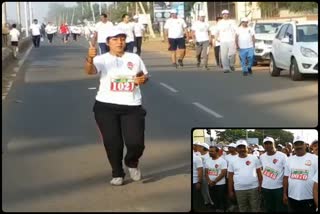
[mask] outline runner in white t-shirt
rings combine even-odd
[[[285,167],[283,186],[284,186],[283,199],[284,203],[288,203],[289,207],[289,212],[301,212],[305,213],[312,212],[316,209],[313,198],[313,180],[312,180],[318,169],[318,158],[316,155],[312,154],[306,152],[306,146],[305,144],[306,140],[302,136],[297,136],[294,140],[293,144],[296,155],[289,157]]]
[[[113,23],[109,21],[108,22],[107,14],[103,13],[102,13],[100,17],[100,22],[98,22],[95,26],[95,31],[92,40],[94,45],[97,41],[98,42],[100,51],[100,54],[103,54],[109,52],[109,48],[105,41],[113,26]]]
[[[177,68],[179,63],[179,67],[183,67],[183,61],[185,54],[185,48],[186,50],[184,34],[188,33],[187,32],[186,30],[187,26],[186,22],[182,19],[177,17],[177,12],[174,8],[170,11],[171,15],[171,18],[167,19],[164,26],[165,32],[165,42],[168,38],[169,47],[168,50],[171,51],[171,57],[172,63],[175,68]],[[176,58],[178,57],[178,65],[176,62]],[[176,56],[177,52],[178,56]]]
[[[231,163],[228,167],[229,176],[228,183],[228,187],[229,197],[233,199],[236,194],[240,212],[259,212],[259,199],[258,190],[260,193],[261,189],[262,178],[261,171],[261,164],[258,158],[253,155],[249,154],[247,149],[248,145],[245,140],[238,140],[236,143],[237,147],[237,151],[239,154],[237,159]]]
[[[196,43],[196,51],[197,67],[200,67],[201,61],[201,59],[204,59],[204,68],[209,71],[208,64],[209,44],[209,26],[208,22],[205,21],[205,14],[202,10],[199,13],[198,21],[194,22],[191,29],[192,29],[192,35],[193,39]]]
[[[229,19],[229,12],[228,10],[224,10],[223,9],[222,14],[223,19],[218,22],[216,34],[215,36],[220,43],[221,62],[223,67],[224,72],[227,73],[235,71],[234,65],[235,63],[236,48],[235,39],[235,34],[237,27],[234,21]]]
[[[52,24],[52,22],[48,22],[47,27],[46,25],[45,29],[49,43],[51,44],[53,39],[54,33],[56,33],[56,29]]]
[[[285,165],[287,160],[287,156],[281,152],[276,151],[274,138],[270,137],[266,137],[263,141],[264,147],[267,152],[260,156],[260,160],[262,165],[263,170],[262,173],[263,177],[262,186],[262,192],[264,200],[264,207],[267,213],[279,212],[285,212],[286,210],[282,203],[283,187],[283,180]]]
[[[16,58],[18,53],[18,43],[20,39],[20,33],[16,28],[16,24],[14,24],[13,23],[12,28],[9,33],[10,37],[11,45],[13,50],[13,54],[14,58]]]
[[[32,38],[33,43],[35,48],[39,48],[40,46],[40,39],[41,35],[40,30],[41,30],[41,26],[42,25],[38,24],[38,20],[34,18],[33,23],[30,27]]]
[[[196,211],[201,209],[202,207],[202,198],[201,189],[203,177],[203,164],[201,159],[200,156],[199,156],[194,153],[193,156],[193,192],[192,197],[193,209]]]
[[[210,155],[211,158],[206,161],[205,166],[206,178],[208,182],[209,186],[209,190],[210,196],[217,210],[216,211],[220,210],[224,212],[226,211],[227,202],[226,191],[226,182],[225,177],[227,173],[227,161],[221,157],[219,157],[219,148],[215,146],[211,146],[209,151]]]
[[[125,174],[122,165],[124,143],[127,148],[127,153],[124,159],[124,163],[128,167],[131,178],[136,181],[141,179],[141,173],[138,167],[139,159],[142,155],[144,150],[144,141],[145,119],[146,111],[142,106],[142,98],[140,89],[140,85],[144,84],[148,79],[148,72],[141,58],[136,54],[125,52],[125,44],[126,34],[115,27],[111,29],[106,40],[110,48],[110,52],[102,55],[96,56],[96,50],[91,44],[85,69],[88,74],[100,74],[100,84],[93,110],[95,115],[95,119],[102,134],[103,139],[108,158],[112,168],[112,176],[111,185],[122,185]]]
[[[252,69],[254,53],[255,40],[255,36],[254,30],[250,27],[248,25],[249,20],[246,17],[241,19],[241,26],[237,29],[236,34],[236,43],[237,47],[239,50],[240,59],[242,68],[243,75],[246,76],[249,74],[252,74]]]
[[[137,50],[136,53],[136,55],[137,53],[140,57],[141,53],[142,39],[144,36],[145,29],[143,24],[139,22],[139,16],[136,15],[133,17],[135,22],[134,23],[134,29],[135,45]]]
[[[133,53],[134,45],[135,45],[134,38],[134,23],[132,22],[130,22],[130,18],[128,14],[124,14],[122,17],[122,22],[117,25],[118,26],[120,30],[124,31],[127,35],[126,42],[126,47],[125,51],[128,52]]]
[[[210,27],[210,29],[212,45],[214,48],[215,58],[216,66],[223,68],[222,67],[222,66],[220,54],[220,43],[216,37],[217,32],[217,28],[219,21],[223,18],[221,17],[217,17],[216,20],[216,25]]]

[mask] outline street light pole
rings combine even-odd
[[[20,2],[16,2],[17,16],[17,25],[19,26],[17,26],[20,31],[21,31],[21,25],[22,27],[21,20],[21,15],[20,6]]]
[[[5,1],[2,5],[2,26],[6,26],[5,25],[7,22],[6,5],[6,3]]]
[[[30,36],[29,35],[28,19],[28,15],[27,10],[28,12],[27,7],[27,2],[24,2],[24,8],[25,22],[25,27],[26,37]]]
[[[32,11],[32,7],[31,2],[27,2],[29,3],[29,11],[30,23],[30,27],[32,25],[32,21],[33,17],[32,14],[33,16]]]

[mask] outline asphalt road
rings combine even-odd
[[[127,184],[121,187],[114,187],[109,184],[111,172],[99,134],[93,117],[92,108],[98,85],[98,77],[85,75],[83,66],[88,44],[84,41],[65,45],[56,40],[56,44],[50,45],[45,42],[39,49],[32,49],[20,69],[15,69],[19,64],[8,67],[9,72],[19,70],[11,87],[2,104],[3,109],[2,168],[3,177],[2,186],[3,210],[8,211],[183,211],[189,211],[191,206],[191,128],[196,127],[225,128],[230,127],[244,128],[269,127],[287,128],[300,127],[316,127],[318,122],[318,79],[313,77],[301,82],[292,82],[285,73],[279,78],[270,77],[266,67],[256,67],[252,76],[242,77],[239,67],[235,73],[225,74],[218,68],[211,66],[210,72],[195,68],[194,59],[186,59],[184,69],[173,69],[166,53],[161,53],[157,50],[143,52],[142,57],[152,78],[142,89],[144,106],[147,110],[146,125],[146,149],[140,165],[145,179],[139,182],[132,182],[126,177]]]

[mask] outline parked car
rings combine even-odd
[[[264,22],[254,22],[252,25],[253,30],[254,28],[256,42],[255,43],[255,60],[254,64],[266,62],[269,63],[270,58],[270,54],[272,46],[272,42],[276,34],[279,27],[282,23],[283,22],[273,22],[267,21],[269,22],[262,21]]]
[[[271,76],[279,76],[282,69],[283,70],[288,70],[293,81],[302,80],[304,74],[318,74],[318,21],[304,21],[302,22],[290,22],[282,24],[272,44],[272,50],[270,55],[270,59],[271,57],[269,68]]]

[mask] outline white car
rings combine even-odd
[[[276,34],[278,29],[283,22],[276,22],[264,21],[262,22],[258,22],[252,23],[252,28],[254,29],[255,35],[255,53],[254,51],[255,59],[255,63],[269,61],[270,59],[270,54],[272,47],[272,42]]]
[[[271,76],[279,76],[282,69],[283,70],[289,70],[291,78],[295,81],[303,79],[303,74],[318,74],[318,21],[305,21],[303,22],[290,22],[282,24],[276,36],[273,41],[272,46],[272,50],[270,56],[271,59],[269,67]]]

